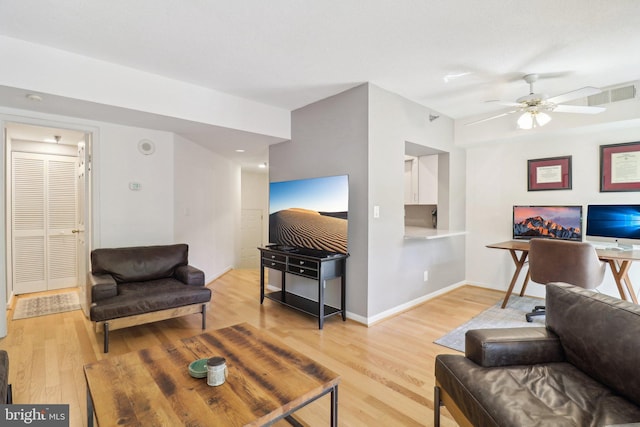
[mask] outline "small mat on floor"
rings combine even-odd
[[[79,298],[77,292],[68,292],[38,297],[24,298],[18,298],[14,312],[13,320],[28,318],[64,312],[76,310],[80,309]]]
[[[544,305],[544,299],[529,297],[511,296],[506,309],[501,309],[502,300],[473,318],[469,321],[438,339],[433,342],[435,343],[464,353],[465,345],[465,334],[467,330],[474,329],[499,328],[522,327],[539,327],[545,325],[545,316],[537,316],[533,318],[533,322],[529,323],[526,321],[525,314],[531,311],[537,305]]]

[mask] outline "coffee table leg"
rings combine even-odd
[[[337,427],[338,425],[338,387],[339,386],[335,385],[332,390],[331,393],[331,427]]]
[[[93,403],[89,389],[87,388],[87,426],[89,427],[93,427],[94,425],[93,420],[94,418]]]

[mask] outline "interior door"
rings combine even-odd
[[[77,272],[76,239],[73,231],[76,224],[76,202],[75,159],[71,157],[29,153],[13,152],[12,157],[12,249],[14,293],[19,294],[77,286]]]
[[[91,158],[91,142],[92,135],[86,132],[84,143],[79,143],[76,167],[76,171],[77,183],[76,187],[77,209],[77,225],[74,231],[77,236],[77,282],[79,289],[79,297],[82,308],[86,316],[89,316],[90,296],[87,292],[86,288],[87,284],[87,276],[89,269],[88,263],[90,247],[90,234],[85,231],[90,230],[91,206],[90,184]]]
[[[12,264],[14,291],[17,294],[47,290],[46,278],[45,259],[46,220],[45,215],[45,174],[44,161],[43,157],[25,156],[20,153],[12,153],[12,214]]]
[[[241,216],[241,247],[240,268],[259,268],[260,264],[258,247],[262,246],[262,238],[263,228],[262,219],[262,210],[258,209],[242,209]]]

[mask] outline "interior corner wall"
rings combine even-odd
[[[433,121],[428,120],[433,111],[419,104],[373,85],[369,85],[369,155],[368,160],[369,202],[367,206],[368,225],[368,317],[372,318],[393,310],[465,279],[465,235],[429,240],[409,240],[404,238],[404,163],[405,145],[407,141],[429,147],[449,153],[449,212],[443,211],[450,229],[463,230],[465,221],[465,152],[453,144],[453,121],[443,115]],[[373,206],[379,206],[380,218],[373,218]],[[424,271],[429,271],[429,280],[424,282]]]
[[[237,230],[239,230],[240,206],[240,167],[236,163],[222,157],[185,138],[176,135],[174,147],[174,190],[173,203],[170,208],[174,212],[175,222],[174,229],[175,241],[189,244],[189,263],[204,271],[206,283],[213,280],[230,269],[236,264]]]
[[[498,141],[467,147],[467,279],[473,283],[501,290],[506,290],[515,268],[508,251],[486,248],[487,244],[510,240],[512,236],[512,205],[583,205],[583,218],[585,218],[587,204],[639,204],[638,193],[630,192],[603,193],[599,192],[600,162],[599,145],[640,141],[640,124],[637,119],[635,124],[628,126],[615,125],[593,127],[561,133],[529,133],[526,138]],[[572,190],[527,191],[527,160],[572,155]],[[613,296],[620,297],[610,270],[607,270],[604,283],[598,290]],[[637,291],[640,285],[640,264],[633,263],[629,275]],[[527,288],[527,294],[544,297],[544,285],[530,284]],[[523,270],[514,290],[519,292],[525,274]]]
[[[368,256],[367,252],[368,190],[367,151],[368,89],[366,84],[301,108],[292,112],[292,140],[283,143],[272,145],[269,152],[269,181],[273,182],[297,179],[349,174],[349,186],[348,251],[350,255],[347,261],[347,271],[346,306],[348,314],[363,317],[367,316],[368,281],[367,268]],[[327,301],[334,301],[339,293],[337,287],[327,285]],[[287,281],[288,291],[304,293],[303,287]]]

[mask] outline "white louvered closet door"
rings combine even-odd
[[[14,152],[12,158],[12,199],[13,273],[14,293],[18,294],[77,286],[77,273],[76,236],[73,232],[76,222],[76,182],[75,159],[70,157]]]

